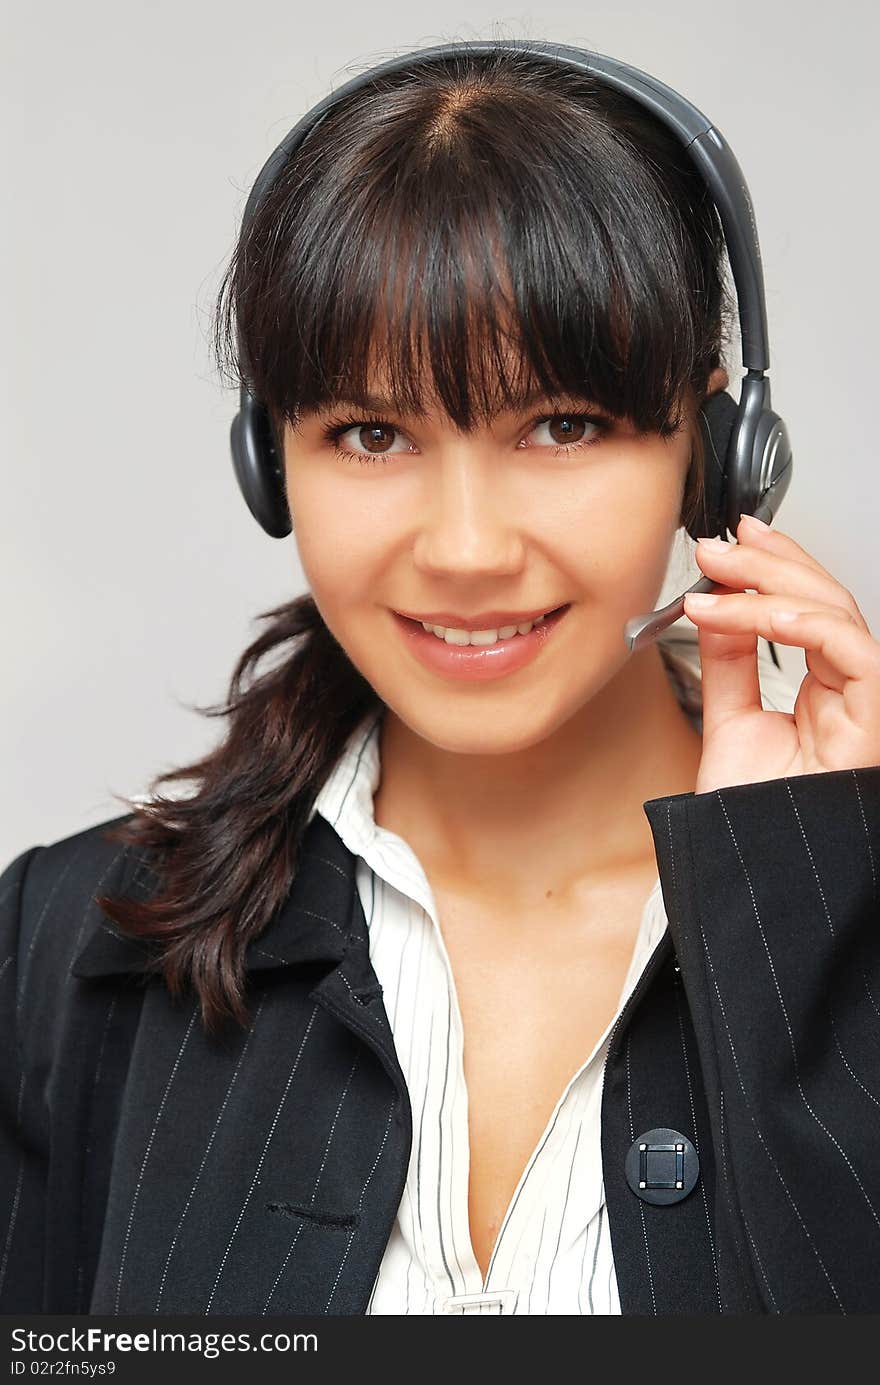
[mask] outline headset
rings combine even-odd
[[[524,39],[504,41],[468,40],[425,48],[398,55],[359,74],[322,99],[297,122],[265,162],[248,197],[241,226],[244,231],[288,159],[336,104],[351,93],[369,86],[376,77],[431,58],[522,51],[595,76],[597,80],[635,100],[663,122],[683,144],[712,195],[720,217],[736,291],[744,369],[738,402],[725,390],[711,395],[698,411],[706,459],[703,513],[687,528],[691,536],[735,534],[741,513],[755,516],[770,524],[782,501],[792,477],[793,457],[786,424],[771,408],[769,342],[761,254],[751,198],[739,164],[720,132],[692,103],[658,79],[613,58],[574,46]],[[271,537],[284,538],[292,529],[282,462],[278,456],[268,411],[241,382],[239,410],[231,426],[232,459],[239,487],[254,518]],[[661,609],[633,617],[624,626],[624,640],[631,651],[639,650],[684,614],[684,593]],[[718,590],[719,584],[703,576],[687,590],[694,592]],[[779,662],[771,642],[770,650],[778,668]]]

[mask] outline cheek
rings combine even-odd
[[[287,485],[296,546],[308,587],[326,627],[364,678],[384,697],[383,671],[388,662],[387,631],[381,630],[376,621],[391,618],[377,608],[389,585],[386,575],[396,548],[395,517],[401,510],[381,502],[387,490],[363,477],[354,477],[331,470],[288,469]]]
[[[623,611],[625,620],[637,610],[647,609],[664,580],[680,512],[681,489],[674,471],[646,458],[637,466],[622,465],[612,481],[586,496],[572,492],[564,511],[558,515],[550,531],[549,548],[567,568],[587,599],[612,614]]]
[[[369,589],[369,579],[373,575],[384,545],[385,522],[365,493],[370,487],[352,488],[349,478],[340,477],[331,469],[340,464],[333,462],[325,469],[302,469],[287,467],[287,491],[298,554],[308,583],[323,613],[323,603],[335,605],[341,601],[353,603],[366,599]]]

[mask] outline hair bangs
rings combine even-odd
[[[643,431],[674,432],[679,428],[685,391],[707,377],[718,331],[706,329],[705,290],[716,245],[707,193],[682,151],[677,172],[705,228],[706,272],[694,260],[677,199],[669,197],[654,163],[621,119],[612,124],[597,106],[596,82],[587,74],[553,68],[553,87],[547,85],[546,61],[521,53],[454,61],[433,59],[354,94],[331,110],[287,164],[239,243],[224,285],[226,339],[235,372],[279,421],[342,401],[362,405],[379,392],[402,414],[419,417],[436,408],[464,431],[535,396],[585,399]]]

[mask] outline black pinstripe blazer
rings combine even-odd
[[[362,1314],[403,1194],[411,1142],[411,1107],[369,950],[352,855],[320,814],[309,826],[304,856],[285,905],[246,954],[253,1025],[213,1041],[204,1036],[193,995],[174,1003],[159,977],[145,975],[146,947],[121,937],[93,902],[102,891],[144,894],[156,885],[147,862],[103,838],[105,823],[16,857],[0,878],[0,1312],[116,1314]],[[669,925],[611,1034],[602,1099],[602,1162],[613,1251],[623,1314],[880,1312],[880,765],[646,801]],[[693,1192],[668,1207],[644,1202],[625,1180],[624,1160],[638,1134],[658,1126],[685,1133],[698,1151],[700,1174]]]

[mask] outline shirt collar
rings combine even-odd
[[[317,813],[322,816],[355,855],[368,856],[379,832],[375,821],[373,800],[380,781],[379,729],[385,710],[384,705],[378,712],[374,709],[362,719],[349,736],[340,755],[318,794],[312,807],[309,823]]]

